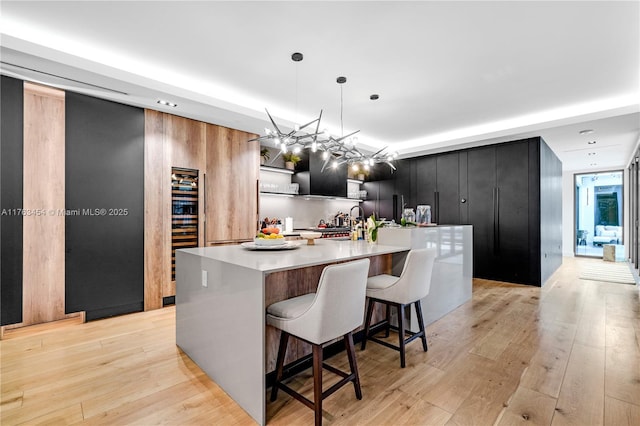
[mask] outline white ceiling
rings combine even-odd
[[[335,82],[338,76],[348,77],[343,89],[343,134],[360,129],[360,142],[370,150],[388,146],[405,157],[541,134],[563,162],[564,170],[598,170],[625,167],[640,136],[640,1],[504,2],[357,1],[353,2],[154,2],[28,2],[1,1],[1,73],[42,82],[133,105],[169,110],[155,102],[163,97],[179,104],[172,113],[258,133],[267,125],[265,106],[283,126],[312,121],[323,108],[323,126],[340,135],[340,86]],[[304,60],[296,64],[289,58],[293,52],[303,52]],[[578,135],[585,127],[595,131],[589,136]],[[374,93],[381,95],[378,101],[368,99]],[[40,71],[66,78],[55,78]]]

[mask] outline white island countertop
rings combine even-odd
[[[372,244],[365,241],[352,241],[324,239],[315,239],[315,245],[307,245],[306,241],[298,241],[290,242],[300,244],[299,248],[286,250],[249,250],[239,245],[182,249],[178,251],[229,264],[267,273],[324,264],[352,260],[374,256],[409,251],[409,247]]]

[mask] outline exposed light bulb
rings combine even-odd
[[[317,142],[314,141],[311,146],[311,149],[314,154],[317,150]]]
[[[271,130],[269,128],[265,128],[265,134],[267,135],[271,135]]]
[[[332,164],[332,166],[335,170],[338,166],[338,165],[337,161],[334,161]]]
[[[276,137],[275,139],[274,137],[274,142],[276,146],[280,145],[281,142],[280,138]]]
[[[300,125],[298,124],[294,124],[294,129],[296,132],[300,130]]]
[[[394,152],[393,155],[394,158],[397,158],[398,157],[398,153],[396,152]]]
[[[365,164],[364,168],[367,172],[368,171],[370,170],[370,166],[367,164]]]
[[[357,163],[354,163],[352,166],[352,170],[355,172],[357,172],[359,169],[359,167]]]
[[[325,161],[329,156],[329,153],[326,151],[324,151],[322,155],[322,157]]]
[[[393,157],[394,156],[391,155],[387,156],[387,161],[393,161]]]
[[[301,152],[301,148],[298,146],[296,146],[295,148],[294,146],[293,153],[296,153],[297,154]]]
[[[287,153],[288,149],[287,150],[287,145],[284,143],[281,144],[281,149],[283,153]]]

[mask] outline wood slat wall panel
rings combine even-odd
[[[65,216],[56,214],[65,208],[65,100],[64,91],[44,87],[25,82],[24,89],[24,210],[42,210],[43,214],[25,215],[23,221],[23,242],[24,252],[23,275],[23,326],[57,320],[65,318]]]
[[[163,259],[168,251],[168,239],[164,233],[166,212],[163,211],[164,204],[163,199],[164,165],[163,114],[152,110],[145,110],[145,138],[144,163],[145,171],[144,175],[145,207],[144,246],[145,255],[144,266],[145,270],[144,279],[144,310],[158,309],[162,307],[162,291],[169,273],[164,267]],[[169,174],[166,181],[169,182]]]

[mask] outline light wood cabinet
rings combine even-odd
[[[205,240],[207,244],[216,243],[247,241],[253,239],[257,228],[258,213],[259,145],[257,141],[247,142],[256,135],[224,127],[208,124],[206,131],[206,162],[205,197],[206,203],[205,210],[206,230]]]
[[[256,229],[258,204],[259,143],[247,141],[257,136],[249,133],[146,109],[145,117],[145,310],[161,308],[175,293],[175,282],[172,276],[172,212],[171,173],[173,167],[191,169],[198,173],[198,246],[205,246],[223,243],[233,243],[252,239]]]

